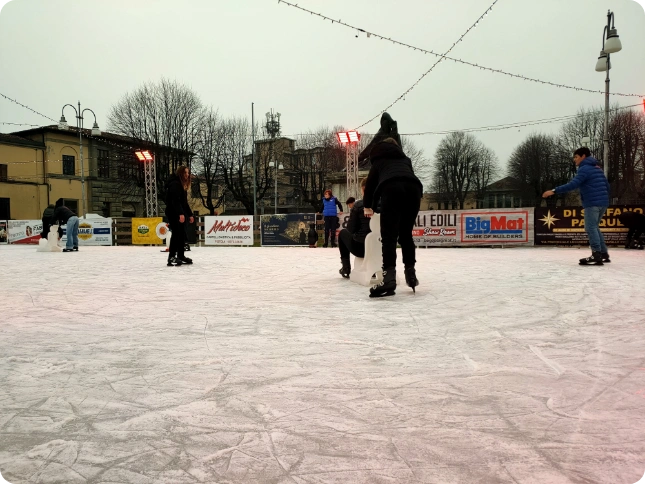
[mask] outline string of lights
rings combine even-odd
[[[0,96],[36,114],[54,122],[56,122],[56,120],[37,111],[21,103],[16,100],[9,97],[2,93],[0,93]]]
[[[477,18],[477,19],[452,45],[448,50],[443,53],[429,69],[425,72],[405,91],[390,104],[373,117],[355,128],[357,130],[373,121],[400,101],[405,99],[405,96],[411,92],[427,75],[431,73],[438,64],[445,60],[447,55],[467,36],[470,31],[477,27],[479,23],[492,10],[499,0],[495,0],[485,12]]]
[[[512,123],[471,128],[456,129],[452,130],[432,131],[413,133],[402,133],[401,136],[441,135],[457,132],[465,132],[467,133],[489,131],[497,131],[530,126],[544,124],[553,124],[562,122],[596,113],[604,113],[604,110],[598,110],[589,112],[543,119],[537,120]],[[611,111],[619,111],[641,106],[641,104],[634,104],[632,105],[624,106],[611,109]]]
[[[444,55],[390,38],[363,29],[346,23],[339,19],[333,19],[317,12],[312,11],[284,0],[278,0],[278,2],[300,10],[323,19],[330,21],[358,32],[366,33],[367,37],[375,37],[381,40],[385,40],[397,45],[402,46],[417,51],[446,59],[454,62],[472,67],[522,80],[560,88],[595,94],[604,94],[604,91],[583,88],[529,77],[490,67]],[[638,94],[613,92],[609,95],[625,97],[645,97],[645,94]]]
[[[4,125],[21,126],[35,127],[39,127],[39,125],[34,124],[20,123],[4,122],[0,122],[0,125]]]

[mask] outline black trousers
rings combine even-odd
[[[396,267],[396,254],[397,240],[401,247],[403,262],[406,267],[415,267],[415,253],[416,247],[413,240],[412,231],[420,208],[421,190],[417,183],[404,180],[392,180],[384,184],[381,191],[381,207],[380,224],[382,245],[383,265],[384,269]]]
[[[342,259],[349,259],[350,253],[357,257],[363,258],[365,255],[365,247],[364,243],[359,242],[353,239],[353,235],[346,229],[343,229],[339,234],[339,249]]]
[[[324,243],[326,246],[331,235],[332,244],[335,244],[336,235],[337,221],[337,216],[324,216],[325,228]]]
[[[172,232],[169,249],[169,257],[175,257],[184,258],[184,250],[186,238],[185,224],[178,221],[174,221],[170,220],[169,223],[170,229]]]

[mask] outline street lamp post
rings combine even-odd
[[[278,179],[278,170],[283,170],[284,168],[283,164],[280,163],[279,166],[276,161],[273,161],[269,162],[269,167],[271,167],[275,169],[274,174],[274,184],[275,200],[275,204],[274,213],[277,214],[278,195],[277,191]]]
[[[94,116],[94,123],[91,132],[92,136],[100,136],[101,132],[97,123],[96,116],[92,109],[86,108],[81,111],[81,105],[79,100],[78,105],[78,110],[71,104],[67,104],[63,106],[58,127],[63,130],[69,129],[69,126],[64,116],[64,109],[68,106],[72,107],[75,110],[77,122],[77,127],[79,135],[79,150],[81,169],[82,204],[83,218],[86,218],[85,189],[84,164],[82,139],[83,121],[84,120],[83,115],[85,111],[90,111]]]
[[[606,177],[609,177],[609,99],[610,79],[609,72],[611,68],[610,59],[610,54],[618,52],[622,49],[622,45],[614,24],[614,13],[608,10],[607,19],[607,24],[604,29],[603,36],[603,47],[598,58],[595,70],[598,72],[606,72],[605,89],[605,114],[604,135],[603,139],[604,145],[603,162],[604,160],[604,172]]]

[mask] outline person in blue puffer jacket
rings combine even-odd
[[[602,265],[606,262],[610,262],[608,251],[603,235],[599,228],[600,222],[609,204],[610,186],[598,161],[592,156],[588,148],[584,147],[574,151],[574,162],[578,168],[576,177],[568,183],[547,191],[543,194],[544,198],[557,194],[563,194],[579,188],[584,210],[584,225],[587,232],[592,253],[591,257],[580,259],[580,265]]]
[[[342,206],[338,199],[334,197],[331,190],[327,189],[324,193],[324,197],[321,204],[321,211],[323,215],[325,224],[325,238],[323,247],[327,248],[330,235],[331,237],[332,247],[337,247],[335,240],[336,240],[336,230],[339,224],[337,206],[342,213],[343,209]]]

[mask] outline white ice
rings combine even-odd
[[[165,267],[166,254],[154,247],[82,247],[78,253],[37,253],[34,247],[0,246],[0,472],[9,483],[276,483],[635,483],[645,470],[645,252],[613,249],[611,265],[581,268],[576,261],[589,251],[570,249],[432,249],[417,251],[419,286],[416,295],[403,284],[393,298],[368,299],[368,289],[340,277],[337,250],[317,248],[197,248],[190,252],[194,266]]]

